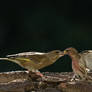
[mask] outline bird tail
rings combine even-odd
[[[5,60],[16,63],[20,65],[21,65],[19,61],[15,59],[9,58],[0,58],[0,60]]]
[[[7,58],[0,58],[0,60],[10,60]]]
[[[14,59],[6,58],[0,58],[0,60],[5,60],[13,62],[15,62],[15,60]]]

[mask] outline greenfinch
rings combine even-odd
[[[31,71],[37,73],[37,74],[42,76],[40,72],[38,70],[50,65],[54,63],[55,62],[57,62],[55,61],[64,55],[62,51],[58,50],[54,50],[46,53],[36,52],[27,52],[15,54],[5,56],[7,57],[5,58],[0,58],[0,60],[6,60],[11,61],[16,63],[22,67],[28,70],[29,71]]]

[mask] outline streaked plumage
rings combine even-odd
[[[90,70],[92,70],[92,50],[84,50],[86,51],[82,51],[80,54],[83,60],[83,64],[84,63],[86,68]]]
[[[7,55],[6,58],[0,58],[0,60],[8,60],[14,62],[18,64],[22,67],[29,70],[29,71],[38,72],[38,70],[50,65],[54,63],[55,61],[56,63],[56,60],[60,58],[62,55],[63,57],[63,52],[59,50],[55,50],[51,51],[47,53],[33,52],[27,52],[10,55]]]

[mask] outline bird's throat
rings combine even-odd
[[[80,59],[80,56],[75,54],[73,55],[68,55],[72,58],[71,59],[75,61],[76,60]]]

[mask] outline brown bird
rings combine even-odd
[[[54,63],[55,62],[57,62],[55,61],[64,55],[62,51],[58,50],[54,50],[47,53],[35,52],[27,52],[10,55],[7,55],[6,58],[0,58],[0,60],[6,60],[14,62],[18,64],[22,67],[29,70],[30,71],[34,72],[38,75],[43,76],[38,70],[50,65]]]
[[[79,78],[83,79],[82,80],[88,79],[91,77],[87,75],[87,68],[91,68],[91,70],[92,68],[91,66],[92,66],[92,64],[90,66],[90,62],[91,64],[92,62],[91,61],[92,55],[92,51],[84,51],[80,53],[78,53],[78,51],[74,48],[68,48],[64,50],[64,54],[66,55],[66,54],[70,56],[72,60],[72,67],[73,71],[75,74],[73,78],[74,80],[76,76]]]

